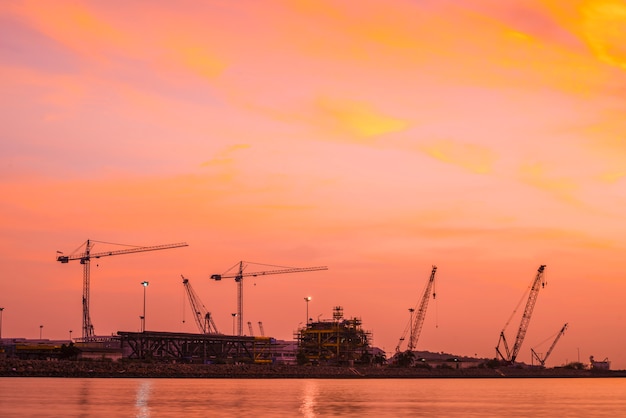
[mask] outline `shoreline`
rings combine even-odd
[[[558,368],[539,369],[507,368],[490,369],[486,368],[448,369],[403,368],[387,366],[357,366],[353,367],[331,366],[264,365],[190,364],[172,364],[135,362],[79,361],[58,361],[5,359],[0,361],[0,377],[44,377],[77,378],[211,378],[222,379],[226,378],[249,379],[304,379],[308,378],[325,379],[374,379],[421,378],[425,379],[440,378],[593,378],[626,377],[626,370],[582,370]]]

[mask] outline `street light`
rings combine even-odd
[[[145,332],[145,326],[146,306],[146,289],[150,282],[146,281],[141,282],[141,283],[144,289],[143,296],[143,316],[141,317],[142,325],[142,332]]]
[[[309,303],[312,298],[309,296],[308,296],[304,298],[304,299],[306,303],[306,323],[308,327],[309,321],[309,312],[308,307],[309,309]]]
[[[237,317],[237,313],[231,313],[231,314],[233,318],[233,329],[232,334],[235,335],[235,318]]]
[[[412,351],[414,347],[412,346],[413,342],[413,318],[414,308],[409,308],[410,316],[410,338],[409,342],[408,349]]]
[[[2,313],[4,309],[4,307],[0,307],[0,341],[2,337]]]
[[[69,339],[71,343],[72,341],[72,332],[74,331],[70,330],[69,331]]]
[[[39,338],[41,341],[42,337],[42,333],[43,325],[38,326],[40,327],[40,338]]]

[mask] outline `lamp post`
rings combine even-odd
[[[0,307],[0,341],[2,337],[2,313],[4,309],[4,307]]]
[[[410,338],[408,346],[408,348],[411,352],[412,351],[414,347],[412,346],[413,344],[413,318],[414,308],[409,308],[410,316]]]
[[[149,282],[148,281],[144,281],[140,283],[142,285],[144,290],[143,295],[143,316],[141,317],[142,331],[143,332],[145,332],[145,327],[146,307],[146,289],[149,284]]]
[[[42,339],[42,335],[43,325],[38,326],[40,327],[40,339],[39,337],[40,341]]]
[[[233,320],[233,328],[232,335],[235,335],[235,318],[237,317],[237,313],[231,313]]]
[[[70,330],[69,331],[69,339],[71,343],[72,341],[72,332],[74,331]]]
[[[309,312],[308,307],[309,309],[309,303],[312,298],[309,296],[308,296],[304,298],[304,299],[306,303],[306,323],[308,327],[309,321]]]

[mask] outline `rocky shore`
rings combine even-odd
[[[87,377],[100,378],[352,378],[518,378],[578,378],[601,377],[626,377],[626,371],[600,371],[567,369],[563,368],[543,369],[502,368],[444,369],[400,368],[387,366],[373,367],[304,366],[270,365],[216,365],[143,363],[126,361],[111,362],[103,361],[54,361],[5,359],[0,362],[0,377],[74,377],[83,378]]]

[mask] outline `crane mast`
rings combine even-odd
[[[237,314],[235,315],[237,318],[237,335],[239,336],[243,335],[243,325],[244,321],[243,314],[243,279],[246,277],[254,277],[268,275],[281,274],[327,270],[329,267],[323,266],[298,268],[292,267],[262,271],[252,272],[243,272],[249,264],[257,264],[241,261],[236,264],[238,268],[237,273],[233,274],[214,274],[210,276],[211,279],[219,281],[225,278],[234,278],[237,285]],[[236,266],[232,266],[230,270],[231,270]]]
[[[557,334],[553,342],[544,357],[542,359],[531,347],[531,352],[534,358],[537,359],[542,367],[545,366],[545,363],[548,358],[556,345],[560,338],[565,332],[567,328],[568,324],[566,322],[563,327],[561,329]]]
[[[525,337],[540,288],[544,287],[545,283],[543,280],[545,265],[541,265],[538,270],[530,290],[529,295],[516,337],[512,350],[509,349],[504,333],[505,329],[510,321],[510,318],[509,320],[501,332],[500,337],[496,351],[497,355],[503,360],[509,363],[513,363],[515,360],[520,350]],[[501,342],[503,344],[506,356],[501,352],[500,347]]]
[[[431,292],[432,292],[433,299],[436,298],[436,293],[434,292],[435,276],[437,269],[433,264],[430,276],[420,302],[418,307],[416,310],[415,321],[411,320],[412,324],[412,329],[410,323],[403,333],[396,348],[396,352],[399,352],[401,343],[405,339],[408,329],[411,328],[411,332],[407,348],[408,351],[413,351],[417,344],[422,329]],[[411,309],[411,315],[415,310],[415,309]]]
[[[186,290],[195,321],[199,329],[202,334],[218,334],[219,332],[211,315],[208,311],[191,285],[188,279],[181,275],[183,280],[183,284]]]
[[[57,251],[57,261],[63,264],[69,263],[69,261],[79,260],[83,267],[83,284],[82,307],[83,312],[82,323],[82,339],[86,340],[94,336],[94,327],[90,317],[90,262],[92,258],[98,258],[117,255],[159,250],[182,247],[187,246],[187,243],[181,243],[150,246],[138,247],[136,246],[126,249],[93,253],[92,250],[95,242],[106,243],[99,241],[93,241],[89,239],[70,255],[65,255],[61,252]],[[84,246],[83,252],[77,252]]]

